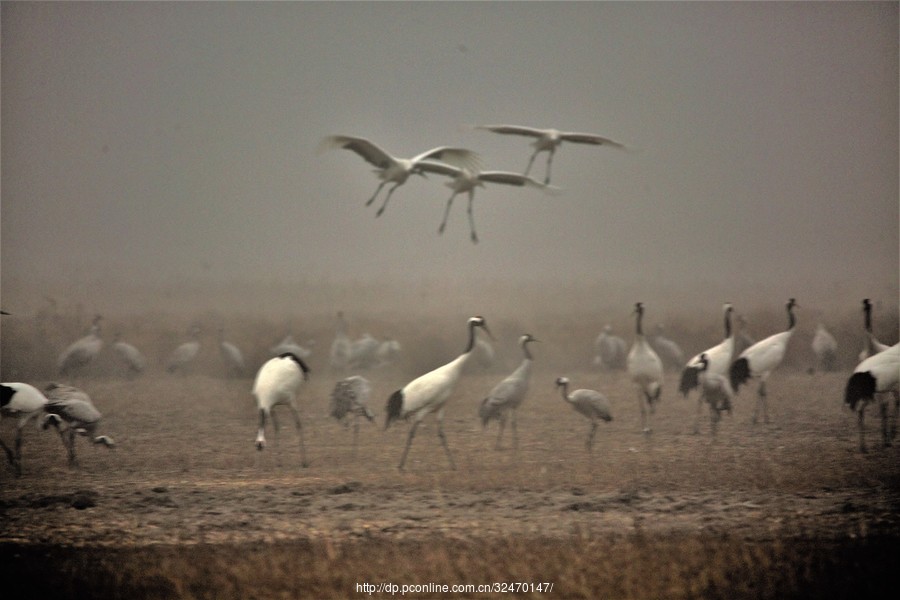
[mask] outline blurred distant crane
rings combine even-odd
[[[96,314],[88,334],[69,345],[60,355],[57,362],[58,371],[62,375],[70,375],[83,370],[94,360],[101,350],[104,344],[100,334],[102,317]]]

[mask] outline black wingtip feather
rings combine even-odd
[[[698,386],[698,368],[691,366],[685,368],[682,372],[679,387],[679,392],[686,398],[690,391]]]
[[[387,403],[386,412],[385,429],[387,429],[391,422],[400,418],[402,412],[403,396],[402,390],[396,390],[390,397]]]
[[[859,372],[853,374],[848,381],[845,392],[845,403],[855,410],[859,401],[873,398],[876,391],[876,379],[870,372]]]
[[[729,376],[730,382],[734,391],[737,392],[740,386],[746,382],[751,377],[749,362],[745,356],[736,360],[731,366],[729,370]]]

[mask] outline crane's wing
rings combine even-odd
[[[509,125],[475,125],[474,129],[481,129],[500,134],[507,134],[528,136],[538,138],[542,137],[547,133],[545,130],[523,126]]]
[[[624,148],[624,145],[604,137],[598,135],[586,133],[564,132],[559,135],[562,140],[577,143],[596,145],[608,145],[617,148]]]
[[[462,171],[460,168],[447,164],[429,160],[423,160],[418,163],[418,168],[422,171],[453,177],[457,177]]]
[[[352,151],[374,166],[381,169],[385,169],[396,162],[394,158],[375,144],[367,139],[349,136],[339,135],[334,135],[323,138],[318,147],[318,151],[320,152],[330,149],[338,148]]]
[[[415,165],[426,159],[432,159],[442,161],[457,167],[477,171],[480,167],[480,159],[478,153],[462,148],[442,146],[426,151],[412,158],[411,162]]]
[[[525,186],[537,188],[549,193],[554,194],[560,193],[562,189],[556,186],[545,184],[525,175],[519,173],[500,171],[485,171],[478,174],[478,179],[485,182],[497,183],[522,187]]]

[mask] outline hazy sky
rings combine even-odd
[[[861,283],[898,280],[898,3],[601,3],[171,3],[2,2],[2,274],[5,280],[57,275],[161,279],[202,273],[213,277],[266,279],[501,276],[513,278],[711,280],[767,283],[818,280]],[[449,191],[442,177],[414,178],[398,189],[383,217],[363,205],[378,184],[370,166],[350,151],[315,152],[321,137],[336,133],[367,137],[400,158],[446,143],[479,151],[486,168],[522,171],[530,153],[529,139],[469,130],[464,125],[506,123],[598,133],[624,143],[633,151],[564,144],[556,154],[552,180],[566,191],[558,196],[495,185],[477,191],[475,213],[482,243],[470,243],[463,196],[456,201],[444,236],[436,232]],[[533,174],[544,175],[543,154]]]

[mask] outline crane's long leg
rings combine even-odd
[[[443,430],[443,415],[439,413],[437,421],[438,431],[438,436],[441,442],[447,456],[451,469],[456,469],[456,467],[447,442],[446,437]]]
[[[68,437],[67,448],[68,452],[69,466],[76,466],[77,462],[75,451],[75,432],[73,428],[69,428],[68,432]]]
[[[764,423],[769,423],[769,420],[767,410],[767,393],[765,381],[764,380],[760,382],[758,390],[758,399],[753,419],[753,423],[756,424],[758,420],[758,416],[761,410],[763,416]]]
[[[388,192],[382,205],[376,213],[376,217],[379,217],[384,212],[393,192],[403,183],[399,182],[394,185]]]
[[[377,196],[382,189],[387,183],[389,181],[384,180],[377,187],[375,192],[370,199],[366,202],[365,206],[370,206],[374,201]]]
[[[301,467],[305,468],[309,466],[306,456],[302,423],[300,417],[299,412],[294,402],[293,401],[288,404],[293,416],[298,434],[299,440],[301,459]]]
[[[553,158],[555,153],[555,148],[551,148],[549,152],[546,167],[546,173],[544,181],[545,185],[549,185],[551,176],[551,171]]]
[[[413,439],[420,422],[420,420],[416,420],[412,425],[409,432],[404,450],[401,457],[401,460],[398,466],[398,470],[403,470],[407,456],[409,450]]]
[[[591,420],[591,427],[589,431],[589,434],[586,441],[586,448],[588,452],[592,452],[593,441],[596,431],[598,427],[598,422],[595,420]]]
[[[11,466],[16,467],[17,465],[13,451],[0,439],[0,446],[4,451],[6,455],[8,461]]]
[[[889,409],[888,399],[883,395],[879,402],[879,406],[881,421],[883,444],[886,447],[891,446],[891,440],[889,431],[888,416],[888,407]]]
[[[527,176],[531,169],[537,155],[541,150],[540,149],[536,149],[530,158],[527,166],[523,174]]]
[[[890,435],[891,441],[895,438],[897,434],[897,429],[898,413],[900,413],[900,391],[894,390],[892,393],[894,400],[894,409],[891,416]]]
[[[517,412],[515,408],[512,409],[511,422],[513,445],[514,449],[518,449],[517,419]]]
[[[505,411],[500,414],[498,421],[498,435],[495,444],[495,449],[499,450],[501,447],[501,442],[502,436],[505,426],[507,416]]]
[[[438,230],[439,234],[441,234],[444,232],[447,222],[449,213],[454,199],[458,192],[453,192],[449,199],[447,201],[443,218]]]
[[[705,393],[701,392],[698,398],[698,404],[695,419],[693,431],[694,434],[699,434],[699,423],[701,416],[704,404],[707,404],[705,397]]]
[[[866,454],[867,450],[865,443],[864,434],[864,411],[866,403],[864,400],[860,405],[858,412],[858,425],[860,444],[860,451]]]
[[[475,229],[473,210],[474,190],[469,192],[469,198],[467,211],[470,224],[471,235],[471,239],[473,243],[478,243],[478,238]]]

